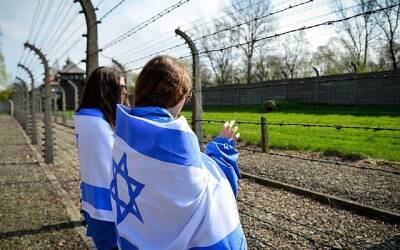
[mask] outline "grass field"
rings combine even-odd
[[[283,126],[269,125],[270,148],[291,149],[323,152],[327,155],[336,155],[348,159],[355,159],[369,157],[394,161],[400,161],[400,132],[363,130],[353,129],[318,128],[298,126]],[[303,123],[327,125],[334,125],[355,126],[400,128],[400,106],[387,106],[323,105],[297,104],[281,102],[277,104],[277,111],[266,115],[268,123]],[[249,121],[260,122],[260,118],[263,114],[260,106],[214,106],[204,108],[204,119]],[[247,142],[258,144],[261,138],[260,127],[256,125],[239,124],[242,139]],[[204,123],[205,134],[216,135],[222,124],[212,123]],[[183,112],[185,116],[190,117],[192,113],[188,110]]]
[[[286,126],[268,125],[270,148],[290,149],[322,152],[327,155],[334,155],[349,159],[356,159],[368,157],[393,161],[400,161],[400,132],[394,131],[379,131],[350,129],[320,128],[297,126]],[[278,102],[276,112],[265,114],[269,123],[303,123],[327,125],[358,126],[375,127],[400,128],[400,106],[368,106],[346,105],[319,105]],[[204,106],[204,120],[230,120],[258,122],[263,114],[261,106]],[[240,124],[239,126],[241,137],[246,143],[259,144],[261,136],[259,125]],[[214,123],[204,123],[205,135],[217,135],[222,124]],[[190,108],[186,108],[183,113],[189,120],[191,116]],[[70,117],[72,112],[62,114]]]

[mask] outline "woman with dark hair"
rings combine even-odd
[[[113,130],[115,126],[117,104],[128,104],[127,99],[127,91],[123,75],[118,69],[109,67],[99,67],[92,72],[89,77],[84,88],[81,103],[74,117],[80,165],[81,179],[82,211],[87,225],[87,235],[92,237],[98,249],[117,249],[115,226],[113,220],[111,202],[111,196],[109,187],[111,178],[110,173],[111,166],[112,148],[115,138]]]
[[[151,60],[145,65],[136,82],[135,91],[135,107],[131,109],[118,104],[116,122],[116,138],[112,154],[113,160],[111,192],[114,219],[117,231],[119,249],[229,249],[238,250],[247,249],[246,241],[241,225],[235,199],[237,192],[240,175],[237,164],[238,156],[236,141],[239,135],[233,121],[225,123],[218,137],[207,145],[205,153],[201,153],[198,140],[184,117],[179,117],[179,113],[192,94],[192,81],[185,67],[171,57],[161,55]]]

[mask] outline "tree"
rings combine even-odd
[[[302,64],[307,63],[308,47],[309,43],[306,38],[304,30],[300,32],[288,35],[288,36],[285,40],[282,45],[284,49],[283,59],[283,63],[284,67],[289,73],[292,80],[296,76],[301,76],[299,70]]]
[[[281,73],[283,66],[281,57],[274,55],[266,55],[262,53],[261,53],[256,57],[255,62],[255,66],[257,79],[260,83],[261,82],[269,80],[274,80],[281,79]]]
[[[7,85],[8,83],[9,77],[6,68],[3,55],[0,50],[0,87],[3,87]]]
[[[0,87],[3,87],[7,85],[8,83],[9,77],[6,68],[4,60],[4,57],[1,51],[1,42],[0,45]],[[0,42],[2,36],[1,29],[0,31]]]
[[[11,99],[12,95],[13,92],[11,88],[9,88],[9,87],[5,89],[0,91],[0,101],[6,101],[10,99]]]
[[[355,19],[346,20],[340,23],[338,31],[343,48],[346,52],[351,61],[360,71],[364,71],[367,65],[369,48],[375,26],[376,26],[372,16],[367,14]],[[376,1],[366,0],[355,0],[356,5],[352,9],[344,5],[344,1],[340,0],[336,0],[334,3],[334,7],[338,14],[339,18],[345,18],[351,15],[365,13],[374,9]]]
[[[246,75],[246,80],[249,84],[253,79],[253,58],[256,46],[261,47],[265,46],[267,42],[264,40],[257,40],[260,38],[266,36],[267,33],[272,31],[275,29],[275,25],[273,21],[273,17],[261,18],[271,12],[271,1],[269,0],[264,1],[252,0],[232,0],[232,8],[226,11],[231,23],[238,24],[245,23],[232,31],[235,38],[235,42],[243,44],[239,46],[245,55]]]
[[[232,59],[233,48],[223,50],[210,52],[205,54],[209,62],[210,67],[214,75],[215,81],[219,87],[230,82],[233,64]],[[202,50],[207,51],[220,48],[224,48],[230,45],[233,39],[233,33],[229,30],[225,32],[221,32],[211,36],[209,36],[201,40],[200,44],[202,48]],[[209,34],[226,28],[230,25],[228,21],[224,19],[219,20],[214,20],[212,26],[204,26],[196,28],[197,32],[195,33],[205,33]]]
[[[398,57],[400,56],[399,43],[396,43],[396,39],[398,38],[399,34],[397,33],[399,25],[400,13],[400,6],[398,6],[380,11],[375,17],[376,22],[380,29],[384,35],[384,39],[388,45],[387,49],[390,56],[392,67],[395,70],[399,69],[398,62]],[[394,5],[399,4],[399,0],[377,0],[377,5],[381,8]]]

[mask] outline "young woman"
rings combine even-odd
[[[178,117],[183,106],[191,97],[192,81],[186,69],[173,58],[166,56],[161,56],[153,59],[145,65],[136,82],[135,97],[135,108],[131,109],[118,104],[116,123],[116,139],[113,150],[113,163],[111,189],[113,211],[117,232],[119,249],[248,249],[240,221],[235,198],[240,176],[237,164],[238,155],[235,142],[239,135],[233,121],[225,124],[220,135],[206,146],[206,154],[201,153],[198,140],[184,117]]]
[[[110,189],[109,188],[111,179],[110,175],[112,151],[112,147],[115,139],[113,128],[115,127],[116,106],[120,103],[127,103],[127,92],[123,75],[119,70],[109,67],[99,67],[93,71],[89,77],[84,89],[81,103],[74,118],[79,156],[81,177],[82,207],[83,213],[87,227],[87,232],[88,236],[92,237],[98,249],[113,249],[117,248],[116,236],[112,213]]]

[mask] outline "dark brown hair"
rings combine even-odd
[[[192,86],[192,80],[186,68],[175,59],[169,56],[159,56],[150,60],[144,67],[137,79],[135,89],[135,106],[157,106],[165,108],[174,107],[177,103],[190,94]]]
[[[97,67],[90,75],[84,87],[82,98],[78,111],[83,108],[97,108],[101,110],[104,114],[107,121],[111,126],[115,126],[116,112],[116,107],[118,103],[125,103],[126,100],[121,100],[121,96],[123,89],[120,85],[120,81],[123,76],[122,72],[116,68],[112,67]]]

